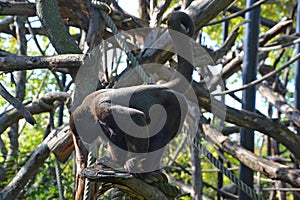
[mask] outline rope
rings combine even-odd
[[[91,166],[96,160],[94,156],[93,155],[97,154],[97,146],[94,141],[94,143],[90,144],[89,151],[88,155],[87,166]],[[84,195],[83,199],[86,200],[90,200],[91,198],[91,193],[93,185],[92,181],[88,179],[85,179]]]
[[[92,5],[100,9],[100,12],[107,25],[110,27],[113,33],[115,38],[119,45],[120,45],[121,49],[125,50],[126,55],[127,55],[129,60],[131,61],[132,65],[137,72],[141,78],[146,84],[153,83],[153,82],[152,78],[147,75],[147,74],[142,68],[126,43],[126,42],[121,36],[116,26],[110,17],[107,12],[111,10],[109,6],[106,4],[102,2],[96,0],[92,0]]]
[[[65,199],[64,196],[64,190],[62,184],[62,170],[60,166],[60,164],[57,158],[55,158],[55,171],[56,173],[57,183],[59,195],[60,200],[64,200]]]
[[[106,4],[102,2],[96,0],[92,0],[92,5],[98,8],[100,8],[100,12],[102,16],[107,24],[111,29],[114,34],[117,41],[121,48],[124,49],[127,55],[129,60],[131,61],[132,65],[137,71],[140,76],[144,82],[145,83],[153,83],[153,81],[142,68],[135,57],[131,52],[125,41],[121,36],[119,33],[117,28],[112,20],[107,13],[111,11],[110,7]],[[263,200],[253,189],[236,177],[234,173],[229,170],[216,158],[202,145],[198,138],[192,136],[194,135],[190,132],[190,131],[185,125],[183,128],[183,132],[184,132],[190,137],[192,137],[192,142],[200,152],[201,150],[211,162],[224,174],[234,183],[238,186],[237,187],[245,193],[254,200]]]

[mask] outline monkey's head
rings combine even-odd
[[[192,37],[194,33],[194,25],[192,19],[186,13],[178,11],[175,11],[169,16],[168,21],[168,28],[179,32],[183,34],[187,35],[190,37]]]

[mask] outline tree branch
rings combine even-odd
[[[32,125],[34,125],[36,122],[32,115],[31,114],[18,99],[14,97],[6,90],[4,86],[0,83],[0,95],[12,105],[15,107],[19,114],[23,116],[27,122],[31,124]]]
[[[267,85],[263,84],[259,84],[258,87],[258,91],[266,98],[268,102],[274,106],[290,120],[295,123],[299,128],[300,126],[300,111],[295,108],[287,103],[282,95],[276,93],[270,88]]]
[[[68,53],[75,54],[82,53],[79,47],[70,35],[63,21],[59,12],[58,5],[56,0],[48,0],[46,1],[38,0],[36,5],[37,11],[37,13],[43,25],[46,30],[48,37],[55,49],[59,54]],[[70,69],[70,73],[73,78],[75,78],[78,68],[72,68],[74,69]]]
[[[254,170],[262,173],[272,179],[280,180],[285,181],[296,187],[300,187],[300,170],[296,169],[290,168],[286,166],[261,157],[257,156],[253,153],[232,142],[226,137],[223,135],[216,129],[207,124],[203,124],[202,127],[204,131],[205,136],[216,145],[221,149],[227,153],[228,153],[250,168]]]
[[[249,22],[250,21],[244,21],[234,27],[230,34],[220,48],[211,53],[212,56],[214,61],[217,62],[217,60],[221,58],[231,49],[235,42],[235,41],[239,34],[240,27],[245,24]]]
[[[228,21],[233,18],[237,17],[241,15],[243,15],[247,12],[250,11],[255,8],[261,5],[267,1],[269,0],[261,0],[254,3],[254,4],[247,8],[239,11],[235,13],[230,15],[231,16],[224,17],[223,19],[219,20],[213,21],[207,24],[207,26],[212,25],[213,25],[227,21]]]
[[[21,16],[36,16],[36,10],[35,3],[14,2],[13,2],[1,2],[0,5],[0,15],[4,15]]]
[[[284,65],[277,69],[265,75],[259,79],[257,79],[249,83],[242,86],[242,87],[230,90],[225,91],[218,93],[212,94],[215,96],[219,96],[227,94],[232,93],[243,90],[249,87],[252,87],[275,75],[280,72],[284,69],[288,67],[290,67],[290,65],[299,59],[300,59],[300,53],[293,57],[287,62]]]
[[[191,16],[194,22],[195,26],[195,32],[199,31],[205,25],[214,18],[222,11],[232,4],[233,0],[197,0],[192,2],[190,6],[184,11]]]
[[[225,8],[233,2],[230,0],[224,0],[226,1],[216,0],[211,1],[209,0],[199,0],[191,2],[191,4],[185,11],[193,20],[196,27],[199,30],[209,21],[215,17]],[[171,53],[166,51],[171,49],[170,42],[166,34],[162,34],[157,40],[153,42],[153,44],[146,49],[143,50],[137,58],[141,64],[153,62],[154,58],[157,63],[165,63],[165,61],[169,60],[172,55]],[[163,48],[165,51],[161,51]],[[224,49],[220,50],[223,51]]]
[[[300,137],[286,127],[280,123],[272,121],[264,116],[252,112],[241,110],[239,110],[226,106],[226,116],[225,120],[228,122],[238,125],[238,126],[247,128],[252,130],[256,130],[269,136],[273,138],[284,145],[293,153],[295,157],[300,158]],[[199,106],[203,108],[208,111],[211,111],[213,105],[213,108],[222,112],[224,111],[220,110],[221,106],[215,99],[212,105],[211,101],[210,94],[205,90],[198,84],[194,82],[193,84],[193,88],[198,99]]]
[[[39,114],[43,112],[47,112],[59,105],[59,102],[58,104],[54,104],[55,101],[61,102],[66,100],[70,95],[68,93],[64,92],[52,92],[46,94],[38,100],[32,103],[32,105],[25,108],[32,114]],[[23,117],[16,109],[12,109],[1,114],[0,117],[0,135],[12,124]]]
[[[123,173],[121,171],[117,177],[114,172],[110,170],[110,174],[105,171],[103,175],[101,173],[102,170],[101,167],[102,166],[95,164],[82,170],[82,173],[81,173],[84,177],[94,181],[106,183],[110,183],[114,184],[114,187],[116,187],[122,190],[125,186],[127,191],[131,191],[130,193],[138,194],[138,195],[150,200],[164,199],[166,200],[168,199],[160,190],[155,187],[150,185],[145,182],[126,173],[121,174]]]
[[[63,54],[65,55],[49,56],[16,56],[0,57],[0,71],[11,72],[11,71],[20,70],[28,70],[46,68],[54,70],[54,69],[59,68],[76,68],[80,67],[83,63],[83,55],[81,54]]]
[[[169,6],[171,2],[171,0],[163,0],[165,1],[161,1],[159,5],[154,7],[154,8],[151,13],[150,20],[150,24],[149,22],[151,28],[157,27],[161,22],[163,14]]]

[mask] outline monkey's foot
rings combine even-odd
[[[123,169],[117,162],[106,156],[105,156],[103,157],[102,157],[96,160],[96,165],[100,165],[115,169],[119,171],[124,171]]]

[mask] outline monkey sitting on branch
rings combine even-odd
[[[86,167],[87,151],[82,140],[90,144],[99,136],[102,142],[106,142],[112,158],[115,161],[128,172],[139,177],[143,177],[147,172],[151,172],[159,169],[160,165],[160,161],[164,151],[164,147],[180,132],[187,113],[188,106],[186,98],[184,94],[190,87],[194,66],[190,63],[192,60],[192,48],[190,44],[191,37],[194,33],[194,27],[193,22],[189,16],[182,12],[173,12],[168,19],[168,29],[175,46],[177,55],[178,65],[176,70],[179,74],[166,83],[158,85],[146,85],[134,86],[116,89],[105,89],[94,92],[87,96],[79,107],[71,114],[70,121],[70,131],[73,135],[77,160],[78,171]],[[77,178],[77,189],[84,186],[84,180],[78,173]],[[80,195],[83,191],[77,191],[76,195]]]

